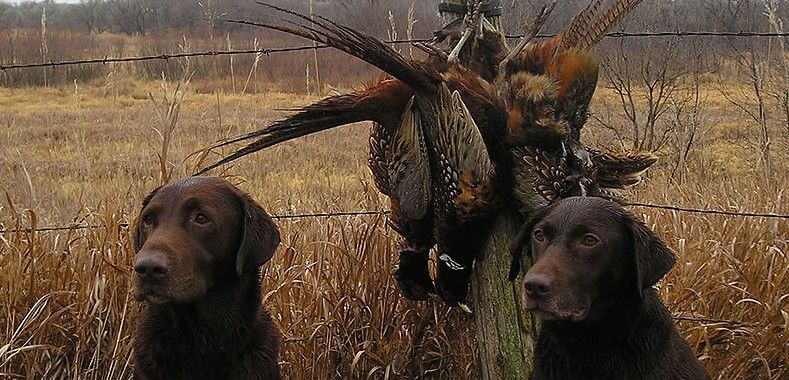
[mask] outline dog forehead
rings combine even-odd
[[[607,227],[618,226],[622,224],[622,214],[619,206],[614,202],[600,198],[594,197],[572,197],[564,199],[556,204],[552,210],[542,220],[554,225],[560,230],[569,230],[576,226],[581,225],[589,227],[597,226],[602,227]]]
[[[232,185],[220,179],[209,177],[190,177],[166,185],[159,190],[151,200],[151,204],[158,203],[167,206],[177,206],[182,205],[186,202],[195,202],[199,204],[208,204],[220,209],[225,209],[230,208],[234,209],[238,208],[237,191]]]

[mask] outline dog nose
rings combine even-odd
[[[547,276],[540,274],[527,274],[524,286],[526,294],[534,299],[541,299],[546,298],[550,294],[551,288],[551,282]]]
[[[136,273],[143,278],[148,279],[160,279],[167,275],[168,271],[166,260],[162,256],[150,254],[141,256],[135,261],[134,269]]]

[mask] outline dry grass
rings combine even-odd
[[[0,223],[5,229],[77,222],[106,225],[96,229],[50,233],[7,232],[0,235],[0,377],[112,379],[130,377],[131,334],[140,306],[129,297],[131,253],[128,229],[122,226],[135,216],[140,200],[159,180],[156,116],[146,95],[156,84],[113,78],[98,86],[55,89],[0,89]],[[281,362],[287,379],[375,378],[475,378],[473,318],[438,304],[409,302],[400,297],[391,276],[395,263],[395,235],[380,216],[279,221],[284,243],[264,272],[265,302],[285,336]],[[725,321],[678,321],[680,328],[716,379],[785,379],[789,375],[787,353],[789,338],[789,258],[787,254],[788,223],[778,220],[697,215],[636,208],[679,255],[678,264],[662,283],[661,293],[671,311],[684,315]],[[365,163],[368,126],[358,125],[289,143],[239,163],[226,173],[273,213],[385,208],[384,200],[373,188]],[[190,93],[183,102],[169,157],[177,178],[190,172],[196,163],[191,153],[222,137],[258,128],[283,113],[273,110],[305,103],[311,99],[274,92],[243,96]],[[789,176],[782,172],[775,178],[763,178],[748,166],[731,169],[737,175],[715,175],[706,164],[680,186],[669,180],[660,166],[630,199],[735,210],[789,212],[784,189],[789,187]],[[739,152],[725,139],[706,148]],[[724,104],[714,113],[727,113]]]

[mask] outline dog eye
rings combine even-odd
[[[206,214],[202,213],[197,213],[194,218],[194,222],[201,225],[209,223],[211,221],[210,219]]]
[[[145,214],[141,219],[141,224],[145,227],[151,226],[153,223],[153,217],[149,214]]]
[[[543,242],[545,240],[545,236],[543,230],[539,229],[538,229],[533,232],[533,237],[535,240],[539,242]]]
[[[582,239],[581,243],[586,246],[593,246],[600,242],[600,241],[595,235],[591,234],[586,234]]]

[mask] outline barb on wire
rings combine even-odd
[[[166,53],[146,56],[108,57],[89,59],[27,63],[0,64],[0,71],[5,71],[13,69],[19,69],[75,65],[90,64],[102,64],[132,62],[152,60],[165,60],[190,57],[257,54],[271,55],[275,53],[292,52],[316,49],[324,49],[329,47],[325,45],[305,45],[303,46],[238,50],[213,50],[196,52]],[[698,32],[675,31],[677,32],[614,32],[606,34],[605,37],[618,38],[664,37],[668,36],[679,37],[685,36],[708,37],[789,37],[789,32],[778,33],[772,32]],[[431,39],[403,39],[383,41],[388,44],[424,43],[431,41]],[[553,38],[556,34],[538,34],[534,38]],[[522,38],[522,35],[507,35],[508,40]]]

